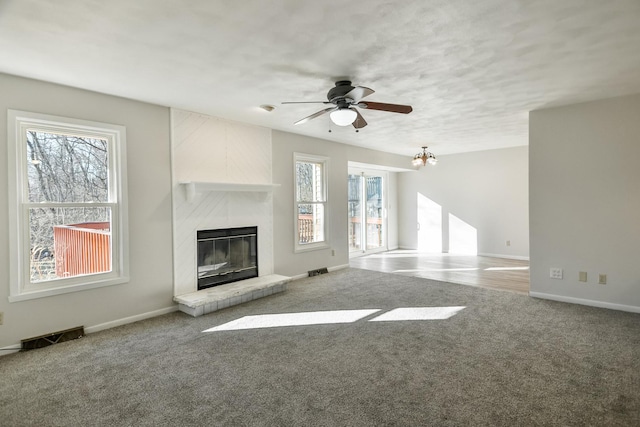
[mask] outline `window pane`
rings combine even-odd
[[[108,202],[108,172],[107,139],[91,138],[51,133],[34,130],[28,130],[26,135],[27,155],[28,199],[31,203],[46,202]]]
[[[30,244],[30,282],[38,282],[111,271],[111,207],[97,207],[95,208],[29,208]]]
[[[298,235],[299,243],[303,244],[321,242],[325,240],[324,233],[324,204],[298,204]]]
[[[367,249],[375,249],[383,246],[382,237],[382,206],[382,177],[377,176],[366,177],[366,199],[367,218],[366,222],[367,226]]]
[[[325,201],[323,185],[323,163],[301,162],[296,162],[296,196],[298,202],[321,202]]]

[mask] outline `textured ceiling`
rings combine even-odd
[[[536,109],[640,92],[640,0],[425,0],[419,1],[391,0],[237,0],[233,1],[195,0],[0,0],[0,72],[40,79],[273,128],[405,155],[415,155],[421,145],[428,145],[436,155],[528,144],[528,111]],[[414,111],[408,115],[366,110],[361,112],[370,125],[356,134],[352,128],[335,127],[326,115],[296,127],[292,123],[325,107],[321,104],[281,105],[282,101],[322,101],[335,80],[346,78],[377,91],[366,100],[412,105]],[[257,106],[270,103],[278,108],[269,114]]]

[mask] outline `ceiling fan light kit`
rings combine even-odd
[[[333,123],[339,126],[347,126],[352,124],[356,119],[358,115],[356,111],[349,108],[340,108],[335,110],[330,113],[330,117]]]
[[[328,101],[317,101],[283,102],[283,104],[319,103],[331,105],[332,106],[297,121],[295,125],[303,124],[329,112],[332,122],[339,126],[345,126],[352,125],[357,130],[367,126],[367,122],[355,107],[365,109],[407,114],[412,111],[412,107],[408,105],[393,104],[373,102],[362,102],[362,99],[374,93],[372,89],[360,86],[352,86],[351,81],[345,80],[335,81],[335,87],[331,88],[327,95]]]
[[[417,167],[424,166],[428,164],[433,165],[437,164],[438,160],[434,154],[426,151],[428,147],[424,146],[420,148],[422,148],[422,152],[418,153],[414,156],[412,161],[412,165]]]

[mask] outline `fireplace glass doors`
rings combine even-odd
[[[258,275],[257,242],[257,227],[234,228],[213,230],[203,230],[197,231],[197,266],[198,290],[259,276]]]

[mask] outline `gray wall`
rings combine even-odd
[[[398,173],[399,233],[400,248],[419,249],[417,223],[421,222],[423,231],[425,221],[418,212],[418,197],[425,197],[435,206],[440,205],[442,214],[441,233],[427,233],[422,239],[441,239],[442,250],[447,253],[450,247],[449,234],[449,213],[477,229],[477,254],[519,258],[527,258],[529,254],[528,213],[528,147],[508,148],[442,156],[438,156],[439,162],[436,166],[427,165],[416,172]],[[505,243],[510,240],[510,247]]]
[[[637,268],[640,240],[640,95],[636,95],[557,108],[530,112],[530,222],[531,244],[531,295],[640,312],[640,274]],[[562,280],[549,279],[549,269],[553,267],[562,268],[565,272]],[[598,285],[598,274],[606,274],[608,284]],[[578,282],[579,271],[587,272],[587,282]]]
[[[82,325],[94,329],[113,325],[129,317],[139,318],[173,309],[171,234],[171,202],[169,110],[166,108],[42,82],[0,74],[0,166],[0,237],[0,311],[4,312],[4,325],[0,325],[0,348],[13,345],[23,339]],[[9,263],[7,177],[7,109],[13,109],[116,124],[126,126],[127,146],[129,210],[130,283],[13,303],[8,303],[9,285]]]
[[[274,213],[274,273],[292,276],[304,274],[308,271],[317,268],[343,266],[349,264],[349,255],[347,235],[347,181],[349,161],[358,162],[389,167],[407,167],[409,161],[406,157],[335,143],[328,141],[274,130],[272,135],[273,161],[273,182],[281,185],[273,193]],[[331,248],[298,253],[294,253],[294,195],[293,156],[295,152],[329,157],[329,186],[328,213],[329,231],[328,240]],[[388,225],[390,231],[389,242],[396,241],[397,216],[390,211]],[[389,192],[395,192],[395,183],[390,179]],[[335,250],[335,257],[331,253],[331,249]]]

